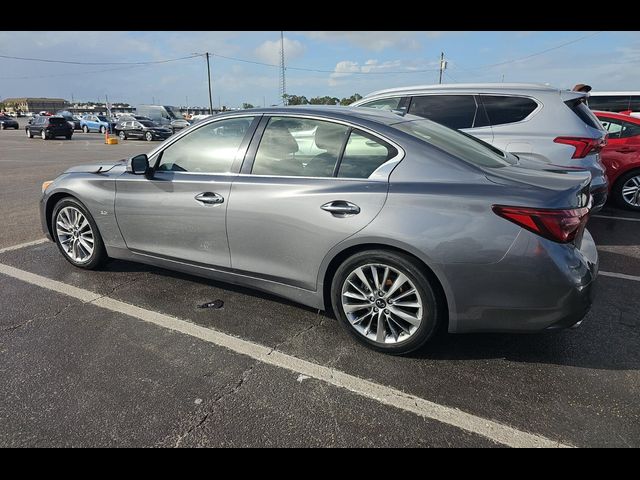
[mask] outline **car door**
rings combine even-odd
[[[398,160],[401,150],[370,132],[364,132],[347,124],[320,118],[291,115],[264,116],[255,134],[243,165],[241,173],[233,184],[227,214],[227,229],[231,253],[232,269],[243,273],[312,290],[316,289],[319,266],[331,248],[363,228],[374,219],[381,209],[387,196],[388,180],[387,175],[372,174],[380,165]],[[358,163],[354,150],[356,146],[370,148],[369,157],[362,155]]]
[[[198,265],[229,267],[230,262],[225,220],[231,183],[237,172],[252,132],[258,121],[256,116],[239,116],[239,117],[220,119],[202,126],[179,138],[151,157],[156,170],[149,176],[124,173],[116,180],[116,218],[127,247],[135,252]]]
[[[640,125],[614,118],[603,116],[599,118],[603,126],[608,132],[607,144],[604,149],[603,154],[603,159],[606,163],[606,167],[614,171],[619,170],[624,171],[626,165],[637,161],[640,149]]]

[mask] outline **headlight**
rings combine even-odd
[[[54,181],[44,181],[42,185],[42,193],[44,194],[46,190],[53,182]]]

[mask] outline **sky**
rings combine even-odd
[[[363,95],[384,88],[437,83],[440,52],[444,52],[447,64],[442,83],[495,82],[526,82],[547,83],[564,89],[579,83],[591,84],[595,90],[640,90],[640,32],[489,32],[461,32],[333,31],[301,32],[285,31],[286,92],[294,95],[348,97],[355,93]],[[113,32],[14,32],[0,31],[0,99],[11,97],[55,97],[78,101],[120,101],[132,104],[151,103],[180,106],[207,106],[208,102],[206,59],[202,56],[180,59],[210,51],[213,105],[235,108],[246,102],[258,106],[281,103],[279,91],[280,32],[181,32],[175,31]],[[74,64],[8,59],[1,56],[8,56],[81,63]],[[172,60],[164,63],[133,65],[126,62],[158,62]]]

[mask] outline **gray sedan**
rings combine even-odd
[[[598,262],[593,238],[585,228],[591,204],[589,172],[552,166],[524,168],[516,158],[478,140],[419,117],[358,108],[304,107],[247,110],[214,116],[182,131],[150,152],[122,161],[73,167],[42,188],[41,217],[44,231],[71,264],[86,269],[98,268],[108,257],[135,261],[256,288],[319,309],[330,310],[353,337],[375,349],[396,355],[422,347],[441,326],[452,333],[490,331],[527,332],[575,326],[589,310]]]

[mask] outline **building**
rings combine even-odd
[[[88,103],[76,103],[65,108],[72,113],[77,115],[92,114],[106,114],[107,110],[105,103],[86,102]],[[125,113],[134,113],[135,108],[126,103],[110,103],[112,114]]]
[[[58,98],[46,98],[27,97],[23,98],[8,98],[2,101],[7,111],[11,113],[37,113],[41,111],[46,111],[54,113],[59,110],[62,110],[66,108],[68,102],[66,100]]]

